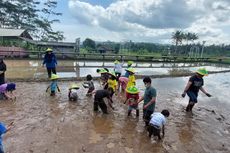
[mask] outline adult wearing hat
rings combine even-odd
[[[2,57],[0,57],[0,85],[4,84],[5,82],[5,78],[6,64],[4,62]]]
[[[187,94],[189,98],[189,102],[186,108],[187,113],[188,112],[191,112],[194,106],[198,101],[197,99],[199,91],[200,90],[209,97],[211,97],[211,95],[207,92],[206,91],[203,87],[204,84],[203,77],[208,75],[208,71],[204,68],[199,68],[196,72],[196,74],[190,77],[188,82],[185,88],[183,94],[182,92],[182,97],[184,98],[186,94]]]
[[[46,65],[48,76],[50,79],[51,77],[51,73],[56,74],[56,68],[57,62],[55,54],[54,54],[52,49],[50,48],[49,47],[46,51],[43,61],[43,66]]]

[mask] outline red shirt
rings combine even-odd
[[[137,102],[139,98],[139,94],[137,93],[138,94],[134,94],[126,93],[126,97],[128,100],[128,105],[133,106],[133,105],[137,105]]]

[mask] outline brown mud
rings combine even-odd
[[[123,95],[118,94],[113,97],[115,110],[109,109],[109,115],[104,115],[100,112],[95,114],[93,111],[93,97],[85,97],[86,89],[80,87],[79,94],[79,99],[76,103],[68,101],[67,95],[69,85],[73,82],[67,81],[60,81],[59,85],[61,89],[61,93],[57,93],[56,97],[51,97],[45,92],[48,82],[18,82],[16,93],[17,97],[16,101],[0,101],[0,121],[7,123],[14,122],[14,126],[10,132],[5,135],[3,140],[6,152],[11,153],[81,153],[85,152],[92,153],[153,153],[184,153],[188,152],[197,153],[226,153],[230,152],[230,147],[229,145],[230,137],[229,102],[229,94],[225,94],[225,89],[229,89],[229,79],[223,80],[220,74],[215,74],[207,79],[206,83],[211,94],[216,94],[211,98],[207,98],[200,93],[199,102],[194,108],[193,115],[189,114],[184,111],[188,98],[182,99],[180,95],[188,78],[175,78],[153,79],[153,84],[156,88],[158,94],[157,98],[156,111],[160,111],[165,108],[169,109],[171,115],[168,119],[166,127],[166,134],[162,142],[158,142],[153,139],[149,140],[142,118],[142,102],[139,106],[141,111],[138,119],[133,113],[132,117],[127,117],[127,106],[123,104]],[[141,80],[137,80],[137,85],[141,91],[141,95],[143,94],[144,86]],[[95,81],[96,89],[100,88],[99,83]],[[230,77],[229,73],[223,77]],[[215,77],[220,78],[216,81]]]

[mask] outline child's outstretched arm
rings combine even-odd
[[[8,133],[9,129],[10,131],[13,126],[14,122],[11,122],[7,127],[6,133],[7,131]]]
[[[125,99],[124,103],[125,105],[128,100],[128,98],[126,98],[126,101]]]
[[[211,97],[211,95],[202,87],[200,87],[200,90],[209,97]]]
[[[114,110],[114,107],[112,105],[113,101],[111,97],[108,98],[109,102],[108,103],[110,107]]]
[[[144,97],[142,95],[142,97],[138,99],[137,103],[141,103],[139,102],[143,101]]]
[[[49,85],[46,90],[47,93],[48,91],[48,90],[50,87],[50,85]]]
[[[58,92],[60,92],[60,89],[58,85],[57,86]]]
[[[70,98],[71,90],[69,90],[68,94],[68,98]]]
[[[5,91],[4,95],[6,99],[12,99],[10,95],[6,92]]]

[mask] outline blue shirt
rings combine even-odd
[[[2,136],[5,132],[6,133],[7,130],[4,124],[5,123],[0,122],[0,145],[2,145]]]
[[[51,53],[51,54],[46,53],[44,57],[43,64],[46,64],[46,67],[49,68],[55,68],[57,64],[56,58],[55,54]]]
[[[129,78],[129,73],[130,72],[126,71],[124,77]],[[132,67],[130,66],[131,67],[127,67],[127,69]]]
[[[57,81],[55,80],[54,82],[53,80],[50,86],[50,90],[52,91],[55,91],[56,93],[57,85]]]

